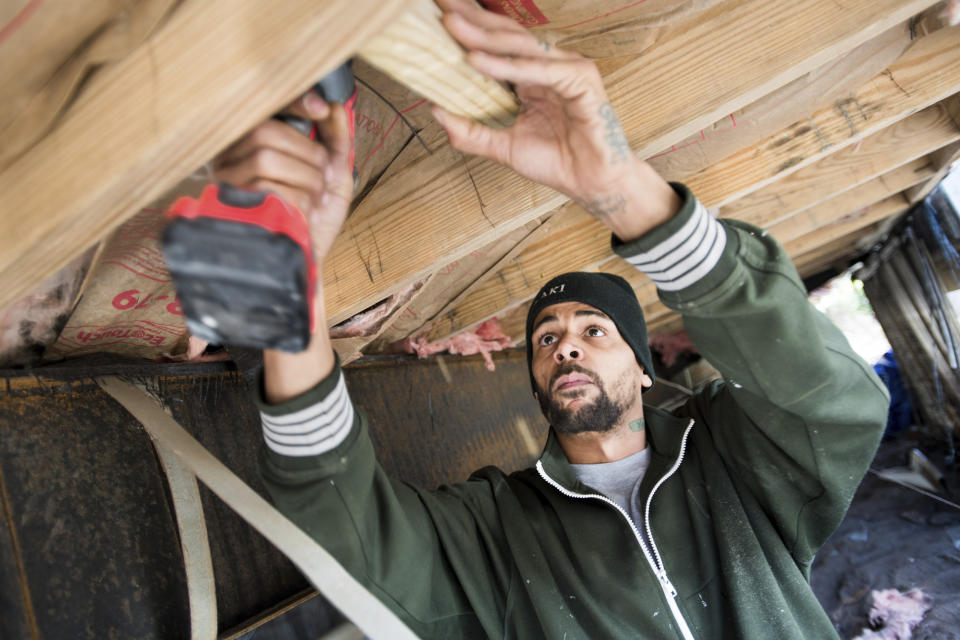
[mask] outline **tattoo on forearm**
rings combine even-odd
[[[576,200],[586,211],[595,216],[602,219],[618,213],[624,212],[626,208],[626,201],[623,195],[619,194],[612,194],[612,195],[590,200]]]
[[[611,104],[607,102],[600,106],[599,110],[599,114],[604,122],[606,131],[605,136],[605,142],[612,152],[614,162],[616,163],[629,161],[630,155],[630,148],[621,123]]]

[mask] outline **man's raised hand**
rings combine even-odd
[[[470,0],[436,0],[444,12],[443,23],[452,36],[467,49],[467,62],[486,75],[513,85],[521,104],[515,123],[507,129],[496,130],[433,107],[434,115],[447,131],[454,149],[486,157],[508,166],[521,175],[566,194],[611,227],[625,241],[665,221],[676,212],[680,201],[667,183],[631,151],[621,123],[608,98],[595,63],[575,53],[559,49],[541,41],[509,17],[485,11]]]

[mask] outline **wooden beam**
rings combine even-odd
[[[896,194],[862,210],[848,214],[831,224],[823,226],[811,232],[784,244],[784,248],[791,257],[801,255],[828,243],[838,238],[846,236],[905,210],[910,205],[903,194]]]
[[[885,31],[931,3],[927,1],[884,0],[880,3],[857,0],[840,6],[829,0],[777,4],[775,11],[763,0],[728,0],[679,28],[666,30],[660,40],[641,56],[607,65],[605,81],[634,148],[643,156],[651,155],[707,125]],[[347,222],[347,229],[335,247],[326,274],[327,310],[335,323],[414,280],[421,278],[534,218],[558,208],[566,199],[558,194],[524,180],[503,167],[475,158],[464,158],[443,145],[429,154],[410,146],[401,169],[389,171]]]
[[[960,138],[960,127],[950,116],[946,105],[942,102],[926,108],[863,139],[859,144],[848,146],[782,179],[776,181],[722,208],[720,215],[767,227],[796,213],[830,199],[836,195],[908,163]],[[955,96],[947,101],[956,101]]]
[[[643,158],[652,155],[687,137],[677,135],[678,129],[687,129],[692,134],[880,34],[931,5],[929,1],[911,2],[884,0],[880,2],[849,2],[840,7],[831,2],[817,0],[800,3],[777,3],[774,11],[770,3],[751,0],[729,0],[718,4],[690,21],[668,29],[664,37],[648,51],[625,64],[610,68],[605,78],[611,100],[619,113],[633,147]],[[671,81],[673,90],[665,94],[650,91],[650,86],[664,80]],[[699,87],[687,84],[685,80],[693,77],[709,79]]]
[[[793,261],[801,277],[805,278],[833,265],[844,261],[859,254],[869,246],[864,244],[864,238],[870,238],[881,227],[880,223],[876,223],[867,227],[863,228],[820,247],[812,252],[796,257]]]
[[[155,199],[237,137],[268,116],[338,64],[406,7],[407,0],[336,0],[319,5],[301,0],[239,4],[225,0],[185,1],[147,41],[128,56],[93,75],[57,127],[0,174],[0,189],[5,194],[0,226],[3,248],[0,252],[0,307],[5,306],[47,275],[54,272],[121,223],[130,214]]]
[[[725,116],[692,136],[649,158],[648,162],[658,171],[675,179],[683,179],[701,171],[746,147],[756,144],[796,122],[848,95],[852,89],[861,86],[894,62],[910,45],[912,40],[909,23],[902,23],[813,71],[736,111]]]
[[[596,248],[602,245],[602,239],[595,236],[598,232],[609,240],[609,233],[597,228],[591,215],[572,203],[569,203],[510,251],[473,285],[454,298],[439,312],[424,325],[431,341],[460,331],[495,314],[497,310],[501,310],[525,301],[548,280],[559,273],[545,270],[543,266],[556,264],[556,238],[566,238],[563,248],[564,258],[575,264],[586,264],[601,260],[606,256]]]
[[[780,242],[784,244],[824,226],[832,223],[847,213],[861,210],[888,197],[897,194],[914,185],[925,180],[935,173],[935,169],[928,157],[923,157],[829,199],[813,207],[799,212],[768,227],[768,231]]]
[[[541,226],[534,221],[496,240],[491,244],[452,263],[432,275],[419,296],[405,311],[396,318],[369,348],[370,353],[380,351],[388,345],[418,332],[435,317],[441,315],[451,300],[455,299],[473,286],[475,282],[496,265],[520,243]]]
[[[860,145],[842,147],[840,151],[796,173],[785,188],[784,205],[779,204],[776,190],[784,181],[773,183],[765,192],[761,202],[744,211],[749,214],[746,221],[761,224],[780,218],[793,207],[844,189],[882,173],[907,161],[910,169],[891,177],[891,185],[903,185],[885,194],[898,191],[918,181],[912,177],[924,167],[909,163],[911,158],[919,156],[944,143],[960,138],[960,130],[949,114],[946,106],[937,103],[865,138]],[[430,338],[436,340],[470,327],[531,296],[551,277],[565,270],[590,269],[610,258],[609,235],[605,227],[577,206],[569,206],[555,216],[556,221],[568,218],[576,222],[568,229],[554,231],[546,226],[537,232],[535,246],[528,251],[520,246],[510,257],[511,263],[498,269],[461,298],[453,302],[430,331]],[[908,55],[940,48],[942,42],[935,47],[912,49],[898,62],[899,68],[914,64],[918,61]],[[768,166],[767,157],[755,149],[751,159],[751,163]],[[707,206],[715,205],[709,192],[704,201]],[[960,64],[954,81],[960,87]],[[867,195],[861,191],[856,196],[858,203]],[[844,214],[857,207],[839,209]],[[815,212],[816,219],[823,218],[823,212]],[[885,113],[885,118],[892,119],[893,113]],[[565,247],[563,252],[557,253],[556,247]],[[791,126],[785,135],[793,135]],[[784,133],[773,137],[781,140]],[[740,168],[750,171],[749,166]]]
[[[960,32],[959,26],[943,29],[918,40],[890,67],[844,99],[781,132],[718,163],[687,181],[704,202],[710,202],[712,206],[725,206],[740,198],[862,140],[911,114],[946,98],[960,89]]]

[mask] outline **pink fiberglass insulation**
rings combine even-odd
[[[400,306],[405,305],[423,285],[425,281],[418,281],[404,288],[370,308],[357,314],[335,326],[330,328],[329,335],[333,339],[370,336],[376,334],[384,324]]]
[[[659,353],[665,366],[672,366],[677,360],[680,355],[686,352],[696,353],[698,352],[685,331],[682,331],[667,335],[661,335],[653,336],[649,341],[650,347]]]
[[[871,608],[869,618],[872,629],[865,629],[855,640],[909,640],[912,636],[912,632],[932,605],[932,599],[919,589],[915,588],[903,593],[895,589],[872,591],[873,604]]]
[[[492,318],[478,325],[475,331],[465,331],[445,339],[434,342],[429,342],[422,336],[404,339],[390,346],[387,351],[412,353],[422,358],[439,353],[446,352],[459,355],[471,355],[479,353],[483,356],[488,370],[495,371],[495,366],[490,356],[491,352],[504,350],[512,345],[512,340],[501,332],[497,318]]]

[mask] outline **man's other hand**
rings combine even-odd
[[[540,40],[509,17],[484,10],[469,0],[436,0],[444,12],[443,23],[452,36],[467,49],[467,62],[486,75],[513,85],[521,104],[515,123],[507,129],[496,130],[433,107],[434,115],[446,130],[455,149],[489,158],[509,167],[521,175],[570,196],[626,241],[669,219],[681,205],[674,191],[655,171],[632,152],[619,119],[608,98],[596,64],[578,54],[560,49]]]

